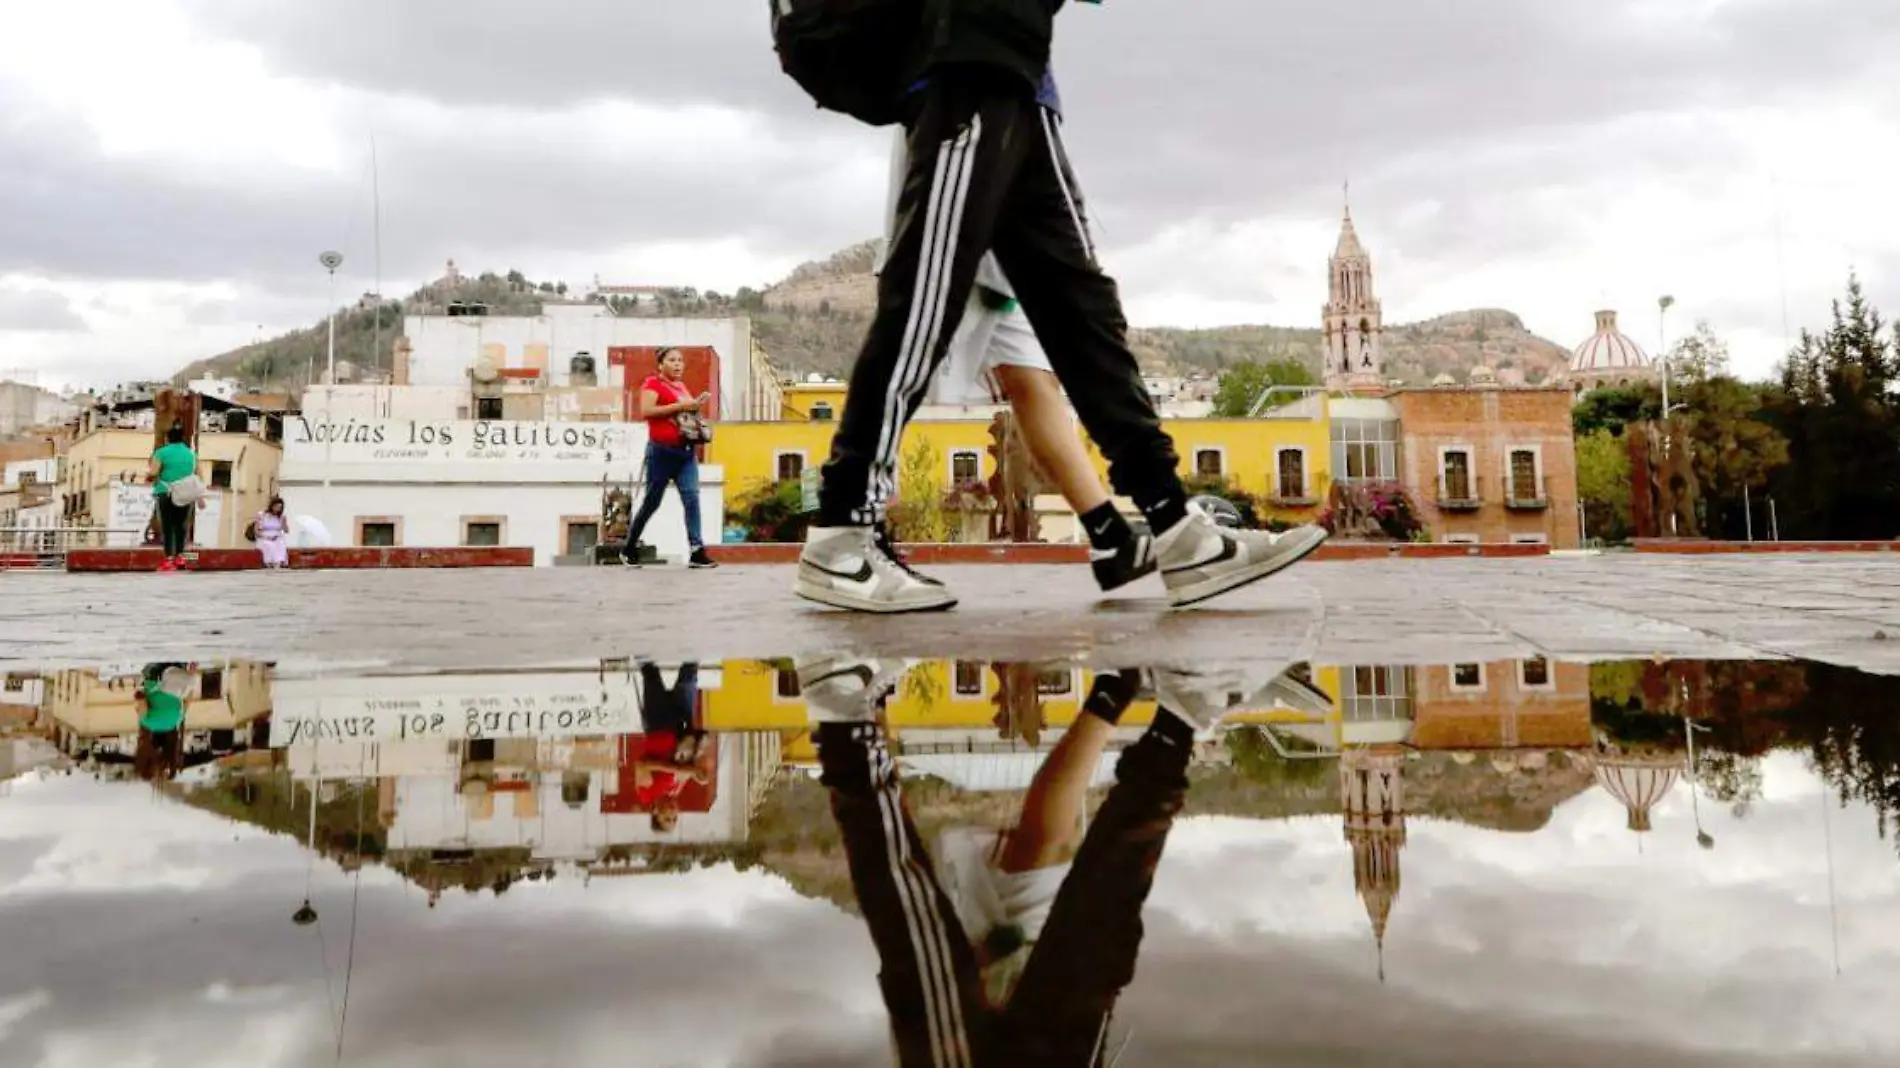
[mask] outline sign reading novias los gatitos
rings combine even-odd
[[[341,419],[328,421],[306,415],[292,418],[286,437],[286,450],[292,454],[318,447],[335,463],[402,460],[466,461],[486,460],[569,461],[607,463],[628,458],[633,445],[627,426],[564,422],[388,420]]]

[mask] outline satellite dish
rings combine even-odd
[[[319,256],[319,263],[327,270],[333,272],[341,266],[344,258],[341,253],[333,251],[326,251]]]
[[[499,376],[499,369],[493,359],[485,355],[478,358],[473,365],[471,373],[476,381],[486,383],[495,381]]]

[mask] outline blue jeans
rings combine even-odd
[[[646,486],[642,502],[630,525],[626,550],[630,557],[634,552],[647,524],[660,506],[662,494],[669,484],[677,486],[682,502],[688,541],[692,550],[702,549],[699,472],[696,454],[692,449],[676,447],[650,441],[646,448],[644,469]]]

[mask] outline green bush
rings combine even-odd
[[[812,514],[802,511],[803,491],[799,481],[758,483],[734,501],[727,520],[747,529],[747,540],[754,542],[802,542],[813,519]]]

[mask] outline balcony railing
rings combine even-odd
[[[1550,507],[1549,478],[1535,479],[1522,479],[1512,478],[1507,481],[1506,507],[1511,510],[1524,511],[1537,511],[1546,510]]]
[[[83,527],[32,528],[10,527],[0,528],[0,570],[58,567],[67,553],[74,549],[106,547],[110,538],[117,535],[136,544],[143,541],[144,531],[118,530],[87,526]]]
[[[1456,479],[1441,476],[1437,484],[1437,505],[1440,511],[1475,511],[1483,507],[1482,481],[1477,475]]]
[[[1321,501],[1307,487],[1293,487],[1289,489],[1276,488],[1268,496],[1267,500],[1271,506],[1279,508],[1308,508],[1317,506]]]

